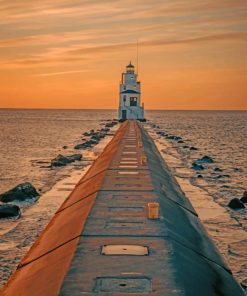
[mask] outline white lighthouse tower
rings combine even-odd
[[[130,61],[129,66],[128,64],[126,68],[126,72],[122,73],[122,79],[120,84],[119,105],[119,120],[133,119],[137,119],[141,121],[145,120],[144,117],[144,105],[141,106],[141,100],[140,83],[137,79],[137,74],[135,73],[134,66],[133,66]]]

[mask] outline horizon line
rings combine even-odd
[[[0,110],[107,110],[118,111],[118,109],[116,108],[54,108],[44,107],[40,108],[30,107],[0,107]],[[247,109],[145,109],[145,111],[247,111]]]

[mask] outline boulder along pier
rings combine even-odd
[[[246,295],[234,278],[204,228],[196,212],[172,175],[157,149],[152,139],[147,133],[140,122],[133,120],[126,120],[121,125],[111,141],[61,206],[40,236],[20,263],[16,271],[2,291],[1,295],[49,296],[94,295],[143,295],[162,296],[171,295],[212,296],[216,295],[233,296]]]

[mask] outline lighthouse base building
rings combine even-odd
[[[138,120],[143,121],[145,120],[144,115],[144,107],[143,103],[141,106],[141,98],[140,83],[137,79],[137,75],[135,72],[134,67],[131,63],[131,61],[128,66],[127,64],[126,71],[127,72],[122,73],[122,77],[120,85],[119,102],[119,121],[123,121],[127,119],[134,119]]]

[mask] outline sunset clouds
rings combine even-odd
[[[138,39],[140,54],[140,78],[143,83],[143,97],[148,108],[191,109],[200,108],[247,109],[246,72],[247,60],[246,56],[247,34],[247,0],[237,0],[200,1],[192,0],[120,0],[45,0],[41,1],[23,0],[0,1],[0,78],[2,82],[0,88],[0,107],[105,108],[115,108],[118,101],[118,82],[121,72],[128,61],[136,62],[136,44]]]

